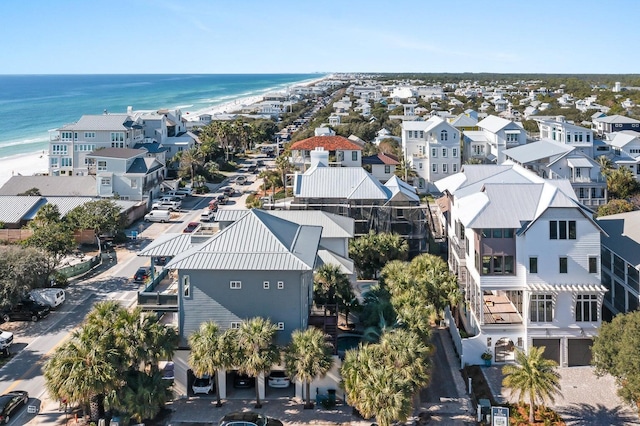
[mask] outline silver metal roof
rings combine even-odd
[[[541,139],[541,140],[527,144],[504,150],[503,153],[508,157],[520,163],[524,164],[536,161],[541,159],[565,154],[575,149],[575,148],[566,144],[548,139]]]
[[[322,230],[320,226],[303,226],[281,219],[261,210],[253,209],[207,241],[176,256],[166,267],[176,269],[271,270],[275,269],[288,270],[312,270],[315,264],[315,260]]]
[[[192,234],[179,233],[169,233],[167,234],[163,234],[152,242],[146,247],[138,252],[137,256],[154,257],[173,257],[188,250],[193,247],[203,243],[198,243],[192,242]]]
[[[127,131],[130,127],[126,126],[125,123],[132,123],[132,118],[126,114],[102,114],[98,115],[83,115],[76,123],[65,125],[58,130],[75,130],[82,131],[80,130],[95,131]]]
[[[19,222],[33,210],[38,210],[34,208],[42,203],[42,198],[38,196],[2,196],[0,199],[0,203],[2,203],[2,207],[0,210],[0,221],[9,224],[14,224]]]
[[[297,174],[294,181],[294,196],[301,198],[317,198],[363,200],[388,200],[392,193],[361,167],[312,167],[303,174]]]
[[[42,196],[78,196],[97,197],[97,188],[95,176],[12,176],[0,189],[0,195],[16,195],[24,192],[32,188],[37,188]]]

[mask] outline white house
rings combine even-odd
[[[465,159],[472,158],[477,158],[484,161],[502,163],[505,159],[503,151],[506,149],[525,144],[527,139],[526,132],[520,124],[506,119],[491,115],[478,122],[477,126],[481,130],[475,131],[464,131],[464,153]]]
[[[413,168],[418,176],[414,182],[419,191],[424,193],[438,190],[432,185],[435,181],[458,172],[461,164],[460,147],[460,132],[449,123],[438,116],[434,116],[425,121],[402,121],[402,142],[403,154],[408,167]]]
[[[394,176],[397,167],[400,163],[396,157],[390,154],[382,153],[377,153],[379,154],[363,157],[362,160],[363,167],[373,175],[378,180],[383,183],[387,182],[390,178]]]
[[[540,131],[540,139],[546,138],[563,143],[573,147],[590,157],[594,156],[593,144],[594,140],[593,130],[567,122],[563,116],[559,116],[551,118],[549,117],[539,118],[533,118],[538,124]]]
[[[617,132],[607,135],[608,137],[606,143],[610,146],[613,153],[612,161],[615,163],[617,167],[628,167],[636,179],[640,181],[640,132],[629,130],[624,130],[626,131]]]
[[[319,149],[328,152],[329,160],[329,165],[348,167],[361,167],[362,163],[362,147],[346,138],[333,135],[335,136],[316,136],[295,142],[289,147],[291,152],[291,161],[294,166],[301,170],[306,170],[311,164],[311,152]]]
[[[579,203],[567,180],[546,180],[515,164],[498,165],[465,165],[461,172],[437,182],[436,186],[446,195],[439,203],[445,212],[449,249],[449,266],[457,276],[465,299],[460,309],[460,324],[471,337],[460,338],[453,318],[449,317],[450,329],[460,351],[462,365],[480,363],[480,355],[489,349],[497,363],[513,361],[516,349],[527,350],[531,347],[545,346],[544,356],[564,366],[590,365],[590,347],[601,323],[601,309],[606,288],[600,284],[600,239],[602,230],[592,218],[592,212]]]
[[[140,201],[146,199],[149,203],[160,191],[160,185],[164,177],[164,165],[157,161],[155,157],[147,157],[148,150],[142,149],[115,148],[105,148],[87,154],[89,174],[96,175],[97,192],[100,197],[117,197],[124,200]]]

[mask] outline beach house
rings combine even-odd
[[[531,347],[545,347],[544,357],[555,360],[562,366],[590,365],[591,356],[590,348],[601,322],[601,308],[607,288],[600,283],[601,228],[593,219],[593,213],[578,202],[569,181],[544,179],[518,165],[506,163],[502,165],[465,165],[460,173],[436,182],[436,186],[446,195],[439,202],[446,222],[449,253],[448,261],[451,271],[456,274],[465,300],[448,319],[451,332],[461,357],[461,365],[481,363],[481,355],[488,350],[496,363],[513,361],[516,349],[527,351]]]

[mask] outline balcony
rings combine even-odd
[[[451,236],[450,239],[451,243],[451,247],[453,251],[456,255],[459,261],[463,264],[465,263],[466,259],[467,242],[465,238],[465,240],[459,240],[456,236]]]
[[[143,290],[138,293],[138,305],[145,311],[178,311],[178,284],[174,277],[168,274],[168,270],[163,269],[157,277],[148,284]]]
[[[489,295],[485,295],[483,298],[483,323],[486,325],[523,324],[523,319],[509,299],[505,296]]]

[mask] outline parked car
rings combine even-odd
[[[219,426],[283,426],[282,422],[274,418],[271,418],[259,413],[251,412],[233,412],[225,415],[218,423]]]
[[[176,190],[175,192],[177,195],[190,196],[192,195],[192,188],[188,187],[184,187]]]
[[[178,202],[172,201],[161,201],[159,202],[155,202],[152,206],[152,210],[161,210],[176,211],[180,210],[181,204],[178,204]]]
[[[237,176],[235,180],[235,183],[239,185],[245,185],[248,181],[247,177],[242,175],[238,176]]]
[[[162,202],[177,202],[181,207],[182,199],[182,198],[178,196],[164,196],[155,201]]]
[[[160,361],[159,364],[159,368],[162,373],[162,379],[165,380],[173,381],[175,377],[175,365],[173,362],[169,361]]]
[[[236,373],[235,377],[234,378],[233,386],[236,388],[250,388],[255,386],[255,378],[249,376],[245,374]]]
[[[134,275],[133,280],[134,283],[144,283],[151,276],[151,272],[150,267],[141,267],[140,266]]]
[[[230,197],[235,193],[235,189],[230,186],[225,186],[220,189],[220,193],[221,192],[229,197]]]
[[[30,320],[35,322],[42,318],[46,317],[50,311],[50,307],[31,301],[24,301],[14,305],[10,308],[4,309],[2,312],[2,318],[4,322],[24,320]]]
[[[29,400],[29,395],[27,391],[16,390],[11,392],[6,393],[0,396],[0,423],[8,424],[12,415],[21,407],[25,405]]]
[[[0,351],[6,352],[4,353],[7,354],[10,347],[13,341],[14,336],[13,333],[7,331],[1,330],[0,331]]]
[[[34,301],[42,304],[47,305],[51,308],[55,308],[62,304],[66,300],[66,296],[65,291],[61,289],[51,288],[42,288],[40,289],[34,289],[29,292],[29,298]]]
[[[165,193],[164,196],[177,197],[178,197],[181,199],[182,199],[187,195],[183,192],[178,192],[178,190],[173,190]]]
[[[229,197],[228,195],[224,194],[219,194],[216,198],[217,201],[219,205],[225,205],[228,203]]]
[[[196,231],[200,226],[200,223],[198,222],[191,222],[183,229],[183,233],[192,233]]]
[[[258,166],[254,164],[253,164],[248,167],[248,172],[255,174],[258,173]]]
[[[202,210],[200,217],[200,220],[204,222],[209,222],[213,220],[215,216],[215,212],[209,208]]]
[[[208,375],[203,375],[205,376],[195,378],[193,383],[192,388],[194,394],[210,394],[213,390],[213,378]]]
[[[217,212],[218,208],[218,200],[216,199],[212,200],[208,203],[208,208],[213,212]]]
[[[160,222],[164,223],[170,221],[171,212],[167,210],[152,210],[152,211],[145,215],[144,218],[145,222]]]
[[[269,374],[268,379],[268,383],[269,387],[276,388],[286,388],[290,386],[290,380],[287,376],[284,371],[274,370]]]

